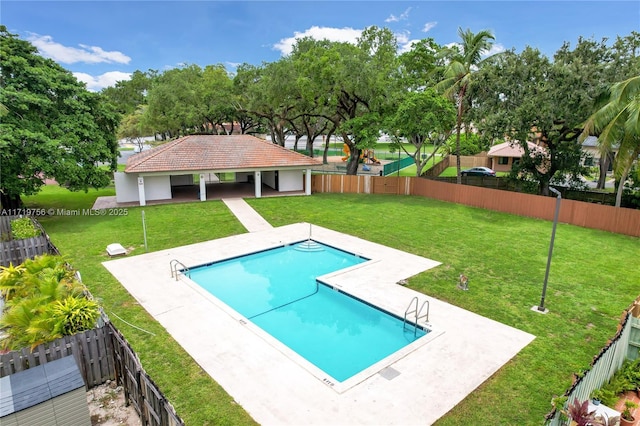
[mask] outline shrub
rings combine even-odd
[[[488,149],[485,143],[478,135],[470,133],[464,133],[460,135],[460,156],[472,156]],[[456,154],[456,134],[450,136],[446,143],[446,150],[449,154],[454,155]]]
[[[21,265],[0,268],[0,291],[7,301],[0,323],[6,334],[0,344],[3,350],[18,350],[26,346],[34,347],[42,343],[47,343],[65,335],[71,335],[94,327],[100,314],[99,306],[96,302],[85,297],[83,285],[75,278],[74,273],[61,256],[43,255],[26,261]]]
[[[40,235],[40,231],[34,225],[30,218],[26,217],[11,221],[11,232],[14,239],[25,239],[35,237]]]

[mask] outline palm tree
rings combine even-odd
[[[611,85],[608,103],[591,115],[585,123],[582,138],[591,135],[597,135],[602,152],[610,152],[613,146],[618,145],[618,151],[614,160],[614,174],[619,183],[616,198],[616,207],[620,207],[624,183],[633,164],[640,155],[640,75]]]
[[[436,85],[436,89],[441,91],[447,96],[454,100],[457,106],[456,138],[457,172],[457,183],[461,184],[460,161],[460,138],[462,122],[465,111],[465,97],[472,82],[472,75],[486,58],[482,58],[483,54],[489,51],[493,44],[494,36],[489,30],[483,30],[475,34],[468,29],[459,28],[458,33],[461,40],[461,45],[450,48],[445,48],[442,53],[449,62],[444,71],[444,79]]]

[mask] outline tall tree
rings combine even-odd
[[[350,155],[347,164],[347,174],[356,175],[361,150],[373,147],[377,141],[381,123],[381,119],[388,104],[387,100],[389,93],[395,87],[390,82],[397,67],[396,57],[397,45],[395,38],[389,30],[371,27],[364,30],[356,45],[350,44],[306,39],[301,41],[295,46],[292,56],[298,70],[298,90],[306,101],[317,106],[316,112],[331,122],[331,126],[349,148]]]
[[[260,69],[254,65],[243,63],[237,67],[235,76],[233,78],[233,99],[234,115],[240,126],[241,133],[244,134],[251,132],[256,133],[265,133],[259,117],[248,110],[248,104],[251,100],[253,85],[259,80]]]
[[[289,57],[284,57],[275,62],[265,63],[259,67],[244,67],[241,83],[250,78],[252,84],[245,84],[243,96],[239,97],[239,109],[252,115],[259,117],[268,129],[273,143],[284,146],[286,137],[290,132],[290,120],[297,115],[296,108],[297,99],[295,81],[295,70]]]
[[[553,63],[537,49],[526,47],[520,54],[510,51],[500,55],[485,65],[477,76],[478,82],[474,94],[476,125],[482,134],[491,139],[507,140],[513,145],[519,146],[524,153],[520,162],[512,171],[512,177],[536,182],[539,194],[548,195],[550,183],[579,187],[584,185],[582,179],[585,169],[582,164],[585,155],[578,137],[581,130],[580,125],[588,115],[595,95],[598,91],[597,87],[588,80],[584,69],[573,67],[561,62]],[[528,147],[532,141],[540,146],[532,150]]]
[[[137,147],[138,151],[142,151],[145,143],[145,137],[152,136],[154,132],[144,119],[144,111],[146,106],[141,104],[135,112],[130,113],[123,117],[118,128],[117,136],[121,139],[124,139],[133,144]]]
[[[385,124],[386,131],[393,139],[395,148],[403,151],[414,159],[416,167],[416,176],[420,176],[424,167],[437,153],[451,134],[455,126],[456,120],[456,109],[450,100],[436,94],[432,89],[421,92],[407,92],[398,105],[394,113],[387,117]],[[429,156],[421,157],[422,149],[426,144],[431,144],[433,148]],[[404,141],[408,141],[413,147],[412,153],[405,148]]]
[[[198,65],[188,65],[180,68],[175,68],[164,72],[156,78],[148,92],[144,120],[147,125],[153,128],[156,133],[164,133],[171,137],[196,132],[205,132],[207,107],[204,102],[202,90],[203,80],[203,71]]]
[[[465,30],[459,28],[458,33],[461,40],[460,44],[443,50],[443,54],[449,62],[444,71],[444,78],[436,87],[443,91],[446,95],[455,100],[457,107],[456,136],[456,152],[457,184],[461,183],[461,171],[459,150],[461,129],[467,105],[467,93],[473,83],[473,75],[476,69],[482,65],[484,54],[488,53],[493,44],[494,36],[490,31],[484,30],[474,34],[470,29]]]
[[[46,178],[52,178],[71,190],[86,190],[91,187],[98,188],[110,184],[110,174],[99,165],[107,161],[115,171],[118,152],[115,134],[119,118],[112,106],[99,94],[88,92],[83,84],[77,81],[73,75],[51,60],[38,55],[36,47],[8,32],[5,26],[0,26],[0,103],[7,108],[0,123],[0,198],[3,209],[20,208],[21,196],[37,193]]]
[[[133,72],[129,80],[118,81],[115,85],[103,89],[101,92],[116,108],[119,113],[123,115],[130,114],[136,111],[140,105],[146,104],[146,95],[158,73],[156,70],[150,70],[146,72],[137,71]]]
[[[638,162],[640,154],[640,75],[615,84],[611,88],[609,102],[589,117],[585,124],[582,136],[597,135],[601,144],[609,150],[616,144],[618,151],[614,163],[614,173],[619,181],[616,198],[616,206],[620,208],[624,183],[633,164]]]
[[[211,131],[220,134],[229,134],[233,132],[234,128],[234,118],[235,112],[234,103],[233,82],[229,74],[221,64],[213,66],[206,66],[203,72],[200,93],[204,118],[209,125]]]
[[[574,108],[585,113],[583,119],[592,112],[594,101],[603,101],[601,107],[608,99],[610,86],[615,83],[626,79],[640,72],[640,63],[637,58],[640,53],[640,33],[634,31],[625,37],[618,36],[612,45],[605,37],[599,41],[579,37],[574,47],[567,41],[554,55],[554,65],[560,65],[569,70],[574,77],[575,86],[576,90],[572,97],[579,97],[580,103],[575,103]],[[607,172],[614,154],[606,144],[599,147],[601,152],[599,163],[600,174],[597,187],[604,188]]]

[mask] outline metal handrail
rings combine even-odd
[[[405,311],[403,323],[403,331],[406,331],[406,327],[407,317],[410,314],[415,314],[414,331],[414,337],[417,336],[418,323],[420,319],[425,318],[428,323],[430,305],[428,300],[425,300],[418,310],[418,296],[413,297]],[[425,314],[421,314],[426,304],[427,309]],[[415,308],[411,311],[412,305],[415,305]]]
[[[425,300],[421,306],[416,316],[416,325],[420,319],[425,318],[427,323],[429,322],[429,309],[430,305],[428,300]],[[426,308],[427,306],[426,314],[421,315],[421,314],[426,304]]]
[[[174,278],[175,276],[175,280],[178,281],[178,271],[177,267],[179,264],[182,268],[182,270],[183,274],[187,275],[190,279],[190,271],[188,267],[178,260],[173,258],[170,262],[171,273],[171,277]],[[186,274],[185,273],[184,271],[186,271]]]
[[[413,297],[405,311],[403,323],[403,331],[407,330],[406,329],[407,316],[412,313],[415,313],[417,319],[418,305],[418,300],[417,296]],[[411,308],[414,303],[415,301],[415,309],[414,309],[410,311]],[[415,334],[415,329],[414,332]]]

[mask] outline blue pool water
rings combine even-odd
[[[192,280],[336,380],[342,382],[426,334],[420,327],[416,334],[413,326],[403,327],[403,320],[321,283],[316,278],[322,275],[359,264],[368,260],[349,253],[311,241],[277,248],[190,269],[190,276]]]

